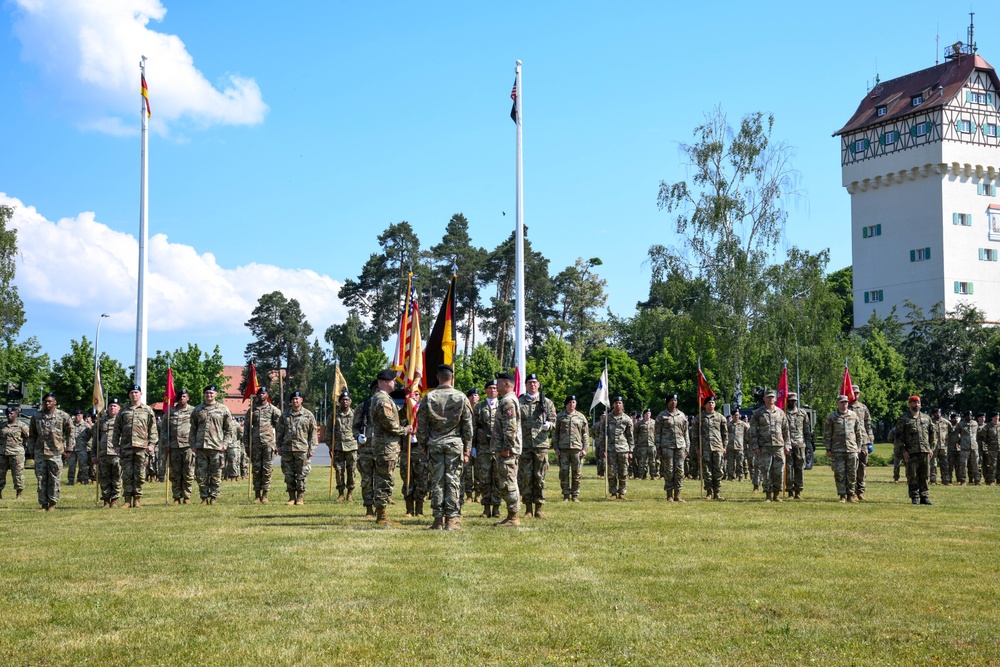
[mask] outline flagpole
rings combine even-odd
[[[148,234],[148,117],[148,97],[142,96],[141,121],[141,155],[140,178],[139,252],[135,364],[135,384],[139,385],[144,396],[146,392],[148,332],[148,314],[145,307],[146,284],[145,279],[148,266],[147,250]],[[142,81],[145,82],[145,63],[147,59],[143,54],[140,65]]]
[[[330,432],[330,452],[331,460],[329,482],[328,497],[332,499],[332,494],[334,483],[335,461],[335,443],[339,406],[339,396],[334,396],[333,407],[334,405],[333,415],[334,413],[332,429]],[[336,372],[339,367],[339,359],[335,359],[334,393],[336,393],[338,383]],[[326,401],[326,394],[324,391],[324,401]]]
[[[95,385],[95,389],[100,389],[100,403],[97,402],[98,396],[93,396],[92,401],[94,405],[96,433],[94,452],[97,462],[95,469],[95,505],[100,499],[100,435],[101,417],[100,412],[104,410],[103,391],[103,383],[98,388],[98,382],[100,366],[99,361],[99,343],[101,326],[103,319],[111,316],[106,313],[102,313],[99,319],[95,339],[95,364],[94,369]]]
[[[700,404],[704,401],[701,390],[701,382],[702,374],[699,354],[698,359],[698,389],[697,393],[699,405],[697,407],[698,413],[698,442],[699,448],[698,452],[699,472],[700,480],[703,486],[707,491],[707,483],[704,476],[702,441],[702,423],[703,405]]]
[[[516,258],[516,289],[515,334],[516,366],[520,369],[522,377],[526,372],[525,325],[524,245],[522,145],[522,113],[523,93],[521,73],[522,62],[518,60],[515,67],[516,107],[516,236],[515,240]]]
[[[608,427],[610,406],[606,404],[606,411],[604,417],[604,446],[605,468],[605,499],[609,498],[609,480],[610,474],[608,450],[609,446],[609,434]],[[605,358],[605,376],[607,379],[607,358]],[[610,397],[609,385],[605,390]]]
[[[791,464],[790,457],[786,456],[785,457],[784,465],[782,467],[782,479],[781,490],[787,494],[789,490],[787,487],[788,473],[788,469]],[[785,380],[785,394],[784,398],[785,404],[784,411],[787,415],[788,405],[787,374],[787,368],[788,362],[786,357],[783,361],[783,376]]]

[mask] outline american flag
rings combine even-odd
[[[415,382],[419,383],[422,373],[422,358],[418,301],[416,291],[411,276],[408,287],[409,291],[401,318],[393,367],[397,374],[397,380],[403,387],[408,387]]]
[[[517,105],[516,101],[517,97],[517,81],[515,77],[515,81],[510,96],[513,102],[510,115],[512,119],[516,124],[518,120],[517,115]]]

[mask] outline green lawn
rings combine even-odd
[[[524,520],[519,530],[494,529],[474,505],[459,534],[427,531],[430,520],[404,520],[401,502],[389,511],[404,527],[383,531],[362,517],[362,506],[334,503],[326,498],[328,468],[316,468],[303,507],[248,505],[245,484],[227,483],[220,506],[165,507],[162,484],[148,484],[144,509],[106,511],[93,506],[94,486],[63,487],[63,502],[55,513],[38,513],[30,470],[28,502],[14,503],[10,485],[0,505],[0,665],[692,665],[969,665],[1000,664],[998,617],[1000,542],[1000,487],[932,487],[933,507],[910,506],[904,485],[891,483],[891,468],[872,469],[866,504],[839,505],[828,468],[808,471],[804,501],[766,505],[747,483],[724,483],[725,503],[700,501],[694,482],[685,483],[686,504],[663,503],[662,482],[630,481],[628,503],[603,501],[603,483],[588,466],[582,504],[549,502],[547,521]],[[559,498],[556,469],[549,470],[549,498]]]

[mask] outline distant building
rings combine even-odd
[[[833,135],[841,138],[842,183],[851,196],[854,312],[855,327],[863,325],[873,313],[885,318],[896,305],[899,316],[906,316],[905,300],[910,300],[927,312],[939,301],[950,311],[963,301],[984,310],[986,321],[1000,322],[1000,202],[1000,146],[998,109],[1000,82],[994,69],[972,47],[960,43],[948,48],[944,63],[875,85],[846,125]]]

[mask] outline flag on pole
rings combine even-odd
[[[172,373],[172,368],[168,367],[165,392],[163,402],[165,411],[168,408],[173,406],[176,400],[176,396]]]
[[[92,400],[92,404],[95,410],[99,415],[105,408],[105,404],[103,395],[103,391],[100,372],[100,367],[98,363],[95,369],[95,375]]]
[[[840,393],[846,396],[851,403],[856,400],[856,395],[855,395],[852,387],[853,383],[849,371],[848,365],[845,361],[845,370]]]
[[[435,371],[440,364],[453,364],[454,354],[457,345],[454,335],[455,289],[457,276],[452,275],[448,291],[428,339],[425,351],[425,368],[429,369],[425,376],[424,389],[436,388],[438,384]]]
[[[347,382],[342,373],[338,361],[335,366],[335,375],[333,396],[335,401],[339,400],[340,395],[345,391],[348,391],[348,387]]]
[[[512,100],[512,106],[510,114],[511,119],[516,123],[518,122],[517,111],[517,82],[515,77],[515,81],[510,95]]]
[[[598,404],[602,404],[606,407],[610,407],[608,380],[608,370],[606,365],[599,380],[590,409],[594,410]]]
[[[392,370],[396,370],[396,379],[399,384],[406,385],[406,368],[409,360],[412,343],[411,337],[413,304],[416,296],[412,280],[412,272],[408,277],[408,285],[403,309],[397,334],[397,343],[393,354]]]
[[[787,366],[785,366],[779,380],[776,399],[776,404],[778,408],[783,410],[786,408],[789,390],[788,385],[788,371]]]
[[[707,381],[699,365],[698,372],[698,409],[700,410],[703,406],[705,399],[716,396]]]
[[[245,402],[256,394],[259,388],[256,369],[254,364],[251,360],[250,364],[247,382],[243,394],[243,402]],[[267,401],[270,402],[269,396]]]
[[[144,74],[141,74],[141,94],[144,100],[145,108],[147,112],[147,118],[151,117],[151,112],[147,84],[145,79]]]

